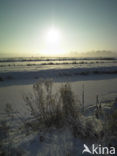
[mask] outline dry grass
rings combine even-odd
[[[42,123],[45,127],[49,127],[53,126],[58,127],[62,127],[69,121],[74,119],[78,117],[79,112],[78,107],[78,103],[75,99],[74,95],[69,84],[67,83],[63,85],[60,89],[58,93],[53,93],[53,82],[50,80],[45,81],[41,80],[39,82],[34,84],[33,87],[34,94],[32,94],[25,96],[24,97],[25,102],[29,110],[31,115],[37,120],[39,120],[39,123]]]

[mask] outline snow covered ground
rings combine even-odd
[[[57,91],[64,82],[69,82],[75,95],[76,95],[82,103],[82,99],[83,87],[84,85],[84,103],[86,109],[90,105],[92,105],[91,109],[94,109],[96,102],[96,96],[98,95],[100,101],[104,102],[108,102],[114,99],[117,95],[117,67],[116,63],[111,61],[111,63],[108,62],[99,64],[94,61],[94,63],[91,63],[91,60],[81,64],[75,63],[74,64],[72,59],[72,63],[62,64],[66,62],[62,62],[61,65],[53,64],[49,65],[49,64],[43,67],[42,68],[42,64],[34,65],[27,65],[27,62],[23,61],[26,63],[25,68],[17,65],[13,66],[13,61],[9,64],[8,60],[5,68],[2,62],[1,63],[0,69],[2,69],[0,72],[0,119],[4,119],[4,109],[6,104],[11,104],[15,110],[19,110],[21,113],[21,115],[27,117],[28,115],[26,111],[26,107],[25,103],[23,99],[23,95],[27,94],[33,91],[33,83],[37,82],[41,78],[45,79],[52,78],[54,82],[54,92],[58,92]],[[92,141],[88,142],[85,140],[78,138],[73,138],[70,129],[65,127],[57,131],[53,129],[44,133],[40,132],[32,134],[28,136],[24,136],[24,134],[19,131],[19,135],[15,136],[15,140],[12,139],[13,144],[15,143],[18,148],[25,149],[24,155],[29,156],[27,155],[34,156],[69,156],[71,152],[73,156],[82,155],[83,145],[84,143],[90,145],[92,144]],[[43,141],[39,140],[41,135],[44,136]],[[78,59],[74,61],[79,61]],[[47,59],[46,62],[47,64]],[[60,60],[55,60],[58,61]],[[20,64],[21,66],[21,61]]]
[[[108,100],[114,98],[117,94],[117,86],[116,88],[117,80],[116,75],[100,75],[96,76],[88,76],[66,77],[61,77],[54,79],[54,88],[55,92],[60,87],[62,83],[67,82],[67,81],[70,82],[73,91],[76,96],[78,96],[80,101],[82,101],[82,96],[83,86],[84,84],[85,98],[85,105],[95,105],[96,101],[96,96],[98,95],[100,100]],[[23,98],[23,94],[27,94],[30,92],[32,92],[32,84],[37,81],[38,81],[37,79],[27,80],[27,82],[24,78],[24,80],[9,80],[1,82],[0,83],[1,87],[0,88],[0,108],[1,106],[0,112],[2,112],[5,104],[7,103],[11,103],[15,107],[21,108],[19,109],[25,109],[22,107],[24,103]]]

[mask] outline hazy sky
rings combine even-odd
[[[60,38],[55,49],[55,52],[59,53],[58,51],[60,50],[60,54],[64,52],[74,51],[78,51],[103,50],[108,50],[117,51],[117,0],[0,0],[0,55],[8,55],[13,54],[17,56],[24,55],[28,55],[34,56],[38,54],[42,55],[46,50],[48,55],[53,45],[47,45],[46,41],[46,37],[49,30],[53,27],[59,32]]]

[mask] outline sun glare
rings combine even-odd
[[[46,31],[45,34],[44,41],[45,39],[45,46],[43,50],[42,51],[43,54],[52,56],[56,56],[63,53],[62,42],[62,38],[60,30],[55,27],[52,27]]]
[[[49,29],[46,35],[46,40],[48,44],[59,44],[60,40],[60,33],[58,29],[57,31],[57,29],[53,27],[52,29],[51,27],[50,31]]]

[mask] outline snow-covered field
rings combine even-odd
[[[28,71],[35,71],[33,72],[39,71],[51,69],[57,70],[58,69],[70,69],[70,68],[74,69],[78,68],[82,72],[81,70],[83,69],[87,70],[87,72],[91,69],[92,71],[95,71],[95,68],[106,67],[111,67],[111,71],[113,66],[114,68],[114,72],[116,68],[114,67],[117,67],[117,58],[68,58],[43,58],[33,57],[31,58],[11,58],[5,59],[1,58],[0,61],[0,73],[13,72],[21,71],[19,72]],[[94,70],[93,69],[94,67]]]
[[[4,119],[4,109],[6,104],[11,104],[15,110],[20,111],[22,116],[29,116],[26,113],[26,106],[24,101],[23,96],[29,93],[32,93],[33,89],[33,83],[37,82],[40,79],[53,79],[54,87],[54,92],[58,92],[57,91],[63,83],[69,82],[71,86],[74,93],[82,103],[83,86],[84,88],[84,104],[86,109],[90,105],[94,106],[96,103],[96,97],[99,96],[99,101],[104,102],[109,102],[117,97],[117,59],[78,59],[72,58],[63,59],[51,58],[50,60],[46,58],[37,59],[33,58],[30,61],[30,58],[21,59],[17,58],[18,59],[1,59],[0,62],[0,112],[1,116],[0,119]],[[16,142],[16,147],[25,149],[26,153],[23,155],[40,156],[69,156],[71,152],[74,155],[72,156],[81,155],[84,143],[90,145],[93,143],[79,138],[78,139],[74,139],[69,129],[65,128],[57,131],[55,129],[51,129],[51,131],[43,134],[40,133],[32,134],[26,137],[24,134],[20,134],[14,138],[16,139],[11,141]],[[41,135],[44,135],[44,139],[41,143],[40,138]]]
[[[63,83],[68,81],[71,84],[74,94],[79,97],[79,100],[82,101],[82,96],[83,86],[84,84],[85,98],[85,105],[95,105],[96,101],[96,96],[98,95],[101,101],[104,100],[109,100],[115,98],[117,94],[117,86],[116,88],[117,80],[116,75],[102,75],[98,76],[83,76],[77,77],[71,78],[73,77],[67,77],[55,79],[54,85],[54,89],[55,93],[56,91]],[[1,84],[0,91],[0,107],[1,107],[0,111],[3,111],[4,106],[6,103],[10,103],[15,107],[17,107],[24,110],[24,107],[22,107],[24,102],[23,99],[23,95],[25,94],[29,94],[27,93],[32,92],[32,84],[29,83],[33,82],[37,82],[39,80],[35,80],[31,80],[27,83],[29,84],[25,84],[26,80],[20,80],[18,81],[14,80],[10,80],[6,83],[4,80]],[[21,83],[22,81],[22,85]],[[4,87],[3,85],[4,83]]]
[[[66,82],[70,82],[72,86],[74,93],[78,95],[80,100],[81,100],[82,92],[82,87],[84,84],[85,94],[85,103],[86,105],[95,104],[96,95],[97,95],[102,99],[106,97],[115,96],[117,92],[116,84],[117,82],[117,59],[115,58],[37,58],[33,57],[35,58],[1,58],[0,61],[0,98],[1,112],[3,107],[6,103],[15,103],[15,105],[20,106],[22,105],[22,95],[24,92],[28,92],[32,91],[32,84],[39,80],[40,79],[52,79],[55,83],[55,90],[61,85],[59,84]]]

